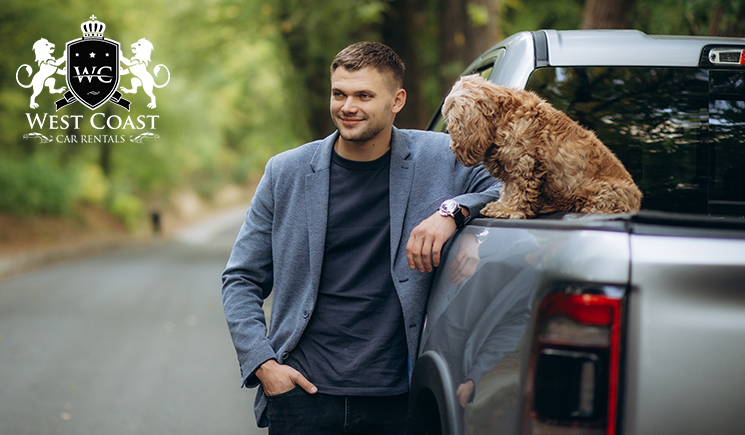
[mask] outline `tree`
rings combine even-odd
[[[393,0],[387,10],[381,32],[382,42],[392,48],[402,59],[406,67],[404,87],[407,91],[407,101],[403,110],[397,115],[395,123],[397,127],[406,128],[424,128],[430,116],[429,110],[424,93],[424,83],[427,72],[422,62],[421,49],[417,40],[417,35],[423,32],[425,15],[421,2],[414,0]]]
[[[447,92],[459,75],[468,65],[472,61],[498,41],[500,36],[500,22],[497,7],[497,2],[493,0],[439,0],[439,18],[441,31],[440,42],[442,49],[440,62],[443,66],[441,82],[441,89],[443,94]]]
[[[686,5],[684,14],[693,34],[697,35],[720,36],[728,36],[741,37],[745,36],[745,0],[689,0]]]
[[[635,0],[587,0],[585,6],[581,28],[584,29],[623,29],[629,27],[629,21],[630,13],[634,6]]]

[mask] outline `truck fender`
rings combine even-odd
[[[409,414],[408,433],[418,435],[461,435],[460,424],[462,417],[456,397],[451,376],[447,365],[443,357],[434,351],[430,350],[422,354],[418,359],[413,372],[409,400]]]

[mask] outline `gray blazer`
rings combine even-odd
[[[261,386],[254,373],[261,364],[273,358],[282,363],[297,344],[313,312],[320,279],[325,243],[329,189],[329,170],[333,146],[337,132],[328,137],[279,154],[269,160],[222,276],[222,292],[225,315],[237,353],[242,375],[242,386]],[[402,306],[411,367],[415,361],[424,313],[433,273],[421,273],[408,267],[405,249],[411,230],[436,211],[442,201],[453,197],[475,216],[487,202],[497,199],[501,186],[482,168],[467,168],[458,163],[449,149],[449,136],[444,133],[393,129],[391,147],[390,179],[391,259],[393,280]],[[255,412],[260,426],[266,426],[264,415],[266,399],[261,387],[257,394]],[[267,333],[263,301],[273,292],[270,328]]]

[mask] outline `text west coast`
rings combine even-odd
[[[157,115],[140,115],[135,118],[128,116],[124,119],[116,115],[112,115],[107,118],[104,113],[96,113],[90,117],[90,125],[94,128],[100,130],[107,128],[114,130],[126,128],[140,130],[148,128],[154,131],[155,127],[155,120],[160,117]],[[34,129],[37,124],[39,128],[44,128],[48,118],[49,121],[48,128],[54,130],[59,129],[63,129],[67,130],[71,127],[77,131],[80,127],[80,120],[85,117],[82,115],[49,115],[45,112],[41,118],[39,114],[33,114],[33,119],[31,113],[26,113],[30,128]]]

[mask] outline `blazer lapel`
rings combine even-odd
[[[315,289],[319,287],[321,271],[324,253],[327,225],[329,194],[329,182],[331,154],[336,134],[332,134],[321,142],[310,163],[311,173],[306,176],[306,197],[307,223],[309,243],[309,260],[312,284]]]
[[[391,258],[394,265],[402,236],[404,220],[406,213],[411,190],[415,163],[410,157],[410,152],[409,145],[404,135],[402,134],[394,127],[392,132],[389,194],[390,202],[390,216]]]

